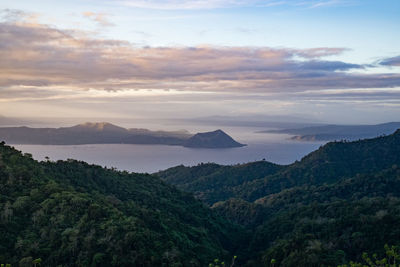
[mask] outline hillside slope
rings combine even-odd
[[[198,198],[202,199],[208,204],[221,216],[236,224],[241,225],[247,229],[247,239],[242,241],[242,249],[238,256],[245,262],[244,266],[336,266],[354,260],[361,262],[363,252],[383,254],[384,244],[400,245],[400,232],[398,228],[400,222],[400,130],[389,136],[352,142],[332,142],[311,153],[298,162],[285,166],[277,166],[275,171],[262,177],[263,171],[252,168],[256,163],[235,166],[201,165],[189,168],[181,166],[159,173],[165,181],[173,182],[183,189],[194,192]],[[232,172],[241,177],[241,183],[230,184]],[[246,169],[246,165],[249,171],[241,173],[235,170]],[[276,264],[271,264],[272,258]]]
[[[261,164],[267,168],[258,168],[260,166],[255,163],[235,166],[221,166],[212,171],[204,173],[201,169],[209,168],[207,165],[200,165],[194,168],[186,167],[172,168],[157,174],[165,180],[188,192],[192,192],[201,199],[210,204],[232,198],[239,198],[249,201],[253,201],[270,194],[277,193],[290,187],[305,185],[318,185],[334,183],[345,177],[351,177],[357,174],[367,174],[389,168],[396,164],[400,166],[400,129],[393,134],[388,136],[351,142],[331,142],[306,156],[302,160],[286,166],[280,166],[265,162]],[[186,179],[178,179],[175,177],[186,177]],[[236,179],[237,182],[229,182]]]
[[[362,252],[383,254],[383,244],[400,245],[400,140],[400,130],[389,136],[354,142],[331,142],[291,165],[281,166],[264,161],[232,166],[223,166],[215,164],[203,164],[193,167],[178,166],[156,174],[165,180],[187,190],[193,189],[196,196],[212,206],[210,210],[188,193],[184,193],[153,175],[133,174],[103,168],[78,161],[38,162],[3,144],[0,145],[0,262],[9,262],[17,266],[20,260],[25,261],[41,257],[45,266],[104,266],[206,266],[213,258],[228,259],[234,252],[237,256],[237,266],[336,266],[353,260],[362,261]]]
[[[361,256],[363,252],[384,254],[382,249],[385,244],[400,245],[400,232],[397,226],[400,225],[400,168],[394,165],[392,168],[372,174],[357,175],[353,177],[341,180],[334,184],[317,186],[307,185],[284,190],[276,194],[272,194],[253,202],[248,202],[238,199],[232,199],[214,204],[213,209],[220,215],[232,221],[248,228],[251,232],[247,240],[247,244],[240,257],[256,263],[248,266],[256,266],[261,263],[268,267],[271,260],[275,259],[279,266],[335,266],[346,263],[350,260],[362,261]]]
[[[236,187],[278,172],[283,167],[266,161],[259,161],[246,164],[231,166],[224,166],[212,163],[202,164],[193,167],[177,166],[155,174],[168,183],[175,185],[184,191],[193,192],[196,197],[211,205],[216,202],[232,197],[231,189]]]
[[[180,192],[175,188],[150,175],[132,174],[107,169],[77,161],[38,162],[1,143],[0,152],[0,262],[10,263],[16,266],[21,259],[42,258],[44,266],[133,266],[163,266],[203,266],[216,257],[224,258],[237,242],[233,240],[237,229],[226,221],[214,215],[212,211],[189,194]]]

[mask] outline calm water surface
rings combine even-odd
[[[84,145],[12,145],[25,153],[31,153],[35,159],[42,160],[47,156],[52,160],[76,159],[99,165],[135,172],[147,172],[151,173],[181,164],[191,166],[204,162],[213,162],[221,164],[236,164],[265,159],[272,162],[282,164],[288,164],[300,159],[307,154],[321,146],[322,143],[289,141],[287,135],[265,134],[256,134],[253,129],[235,129],[225,130],[238,141],[249,145],[244,147],[225,149],[196,149],[177,146],[155,145],[106,144]]]

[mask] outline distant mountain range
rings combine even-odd
[[[389,123],[380,124],[374,125],[334,125],[316,126],[300,128],[283,129],[275,130],[260,131],[259,133],[282,133],[294,135],[291,139],[293,140],[306,141],[323,141],[344,140],[348,140],[350,141],[367,138],[372,138],[393,133],[396,129],[400,128],[400,122],[391,122]]]
[[[23,125],[26,124],[33,122],[26,119],[16,118],[11,117],[7,117],[0,115],[0,125],[5,126]]]
[[[200,133],[193,135],[186,131],[152,131],[145,129],[138,129],[136,128],[128,129],[104,122],[100,123],[85,123],[70,127],[52,128],[9,127],[4,127],[0,128],[0,139],[12,144],[31,144],[54,145],[69,145],[92,144],[153,144],[174,145],[197,148],[224,148],[239,147],[243,146],[221,130],[217,130],[212,132]]]

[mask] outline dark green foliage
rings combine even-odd
[[[226,201],[219,202],[215,203],[212,207],[217,213],[224,217],[229,218],[230,221],[243,226],[250,228],[253,226],[256,226],[263,222],[265,217],[269,215],[266,210],[262,205],[251,202],[248,202],[244,200],[232,198]]]
[[[272,163],[264,161],[259,161],[241,165],[229,166],[223,166],[211,163],[207,164],[203,164],[193,167],[189,167],[179,166],[162,171],[156,174],[168,183],[175,185],[182,190],[194,193],[196,197],[211,205],[216,202],[228,199],[236,196],[232,189],[246,184],[250,182],[278,172],[282,167]]]
[[[382,249],[385,243],[400,244],[400,167],[400,130],[390,136],[354,142],[332,142],[291,165],[278,167],[276,172],[257,179],[257,174],[248,172],[247,180],[238,185],[224,187],[225,192],[219,191],[218,184],[229,180],[233,168],[243,168],[247,165],[212,169],[208,165],[191,168],[175,168],[177,178],[181,172],[188,172],[192,175],[187,179],[174,180],[170,169],[162,173],[167,181],[184,182],[182,187],[195,192],[196,196],[207,195],[207,200],[216,199],[229,199],[213,204],[212,208],[220,215],[247,228],[248,237],[247,243],[243,241],[238,257],[249,266],[336,266],[354,260],[360,261],[363,252],[374,253],[383,253]],[[197,191],[200,187],[197,183],[202,184],[215,173],[219,173],[213,185],[218,188]],[[202,174],[204,166],[209,170]]]
[[[337,266],[354,262],[372,261],[374,265],[384,254],[384,244],[400,245],[400,130],[392,135],[369,140],[330,143],[293,164],[286,166],[279,166],[265,161],[233,166],[222,166],[215,164],[203,164],[190,168],[179,166],[156,174],[171,185],[152,175],[118,172],[74,160],[38,163],[28,154],[23,155],[3,144],[0,148],[0,262],[31,264],[37,257],[43,259],[42,266],[97,266],[101,265],[122,266],[206,266],[213,259],[219,259],[215,266],[229,261],[234,253],[238,255],[236,266]],[[189,193],[180,192],[173,185],[194,193],[196,197],[213,206],[211,211]],[[365,253],[379,255],[367,258]]]
[[[222,267],[229,266],[231,267],[235,266],[235,262],[237,258],[236,254],[235,256],[233,256],[230,264],[228,265],[223,261],[222,262],[218,259],[214,259],[214,261],[213,262],[208,264],[208,267]]]
[[[1,144],[0,152],[0,262],[8,262],[14,266],[34,264],[33,259],[42,258],[42,266],[133,266],[205,266],[210,258],[229,256],[228,250],[234,250],[234,244],[241,243],[233,239],[238,229],[217,216],[208,208],[190,194],[181,192],[157,178],[150,175],[119,172],[73,160],[53,162],[36,162],[28,155],[24,155],[9,147]]]
[[[278,173],[252,182],[235,189],[242,198],[253,201],[266,195],[279,192],[284,189],[304,185],[320,185],[326,183],[334,183],[345,177],[351,177],[358,174],[372,173],[384,169],[389,168],[396,164],[400,164],[400,130],[394,134],[389,136],[352,142],[333,142],[327,144],[316,151],[311,153],[300,161],[288,166]]]
[[[400,265],[400,251],[398,246],[392,246],[390,247],[386,244],[384,247],[385,251],[385,255],[383,258],[379,259],[378,254],[374,253],[371,258],[367,253],[363,253],[362,258],[364,263],[354,262],[352,261],[348,264],[339,265],[338,267],[399,267]]]
[[[260,162],[234,166],[222,166],[210,173],[208,164],[190,168],[184,167],[174,168],[158,173],[164,180],[188,192],[192,192],[199,198],[210,204],[232,198],[239,198],[249,201],[254,201],[267,195],[277,193],[285,189],[305,185],[318,185],[334,183],[344,178],[362,174],[373,173],[391,167],[396,164],[400,166],[400,130],[392,135],[353,142],[332,142],[309,154],[300,161],[287,166],[279,166],[266,162]],[[201,171],[204,167],[208,171]]]
[[[273,258],[285,266],[292,266],[296,263],[300,266],[332,266],[343,263],[347,260],[358,260],[363,251],[373,252],[380,251],[383,245],[388,242],[393,243],[400,239],[400,232],[396,227],[400,222],[399,208],[400,204],[400,199],[382,198],[364,198],[357,201],[340,201],[323,204],[316,204],[294,209],[288,209],[273,215],[258,228],[250,245],[250,250],[255,248],[262,251],[261,255],[266,262]]]

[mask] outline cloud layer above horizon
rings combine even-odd
[[[138,47],[126,41],[95,38],[89,33],[76,30],[61,30],[48,25],[29,22],[23,17],[8,17],[7,21],[0,22],[0,57],[0,86],[35,86],[39,87],[58,86],[70,86],[79,90],[96,89],[104,90],[149,89],[173,89],[178,90],[218,92],[294,92],[306,90],[360,88],[387,88],[400,86],[400,73],[367,74],[361,71],[369,66],[324,59],[344,52],[347,48],[325,47],[305,49],[258,47],[232,47],[210,46],[184,47]],[[398,65],[398,57],[381,60],[382,65]]]
[[[125,5],[139,8],[154,9],[165,9],[169,10],[176,9],[204,9],[227,8],[245,7],[254,6],[258,7],[281,6],[289,5],[310,8],[315,8],[323,6],[341,5],[345,5],[349,4],[349,0],[311,0],[298,2],[294,1],[270,0],[179,0],[181,1],[173,0],[122,0],[121,3]]]
[[[365,64],[355,63],[337,59],[341,55],[350,51],[345,47],[316,47],[304,49],[289,47],[200,45],[196,46],[141,46],[125,40],[106,38],[95,32],[85,31],[81,29],[65,29],[52,25],[38,22],[39,15],[18,10],[3,10],[0,25],[0,101],[4,103],[15,101],[67,101],[83,99],[97,99],[103,103],[112,98],[115,104],[127,97],[136,102],[135,97],[144,103],[162,99],[183,107],[196,101],[205,102],[231,101],[226,110],[231,109],[240,99],[244,102],[261,101],[280,101],[281,106],[290,106],[301,98],[303,107],[314,101],[340,101],[344,103],[348,101],[366,101],[398,106],[393,100],[400,96],[400,85],[399,56],[378,59]],[[102,27],[113,27],[105,13],[88,11],[80,14]],[[179,4],[222,5],[228,1],[184,1]],[[124,1],[130,5],[145,5],[149,1]],[[324,4],[328,5],[332,1],[309,1],[308,5]],[[250,103],[244,112],[263,112],[253,109]],[[137,92],[150,91],[167,93],[142,94]],[[281,4],[277,1],[268,1],[264,4]],[[169,1],[168,5],[179,2]],[[233,5],[243,5],[240,1]],[[218,112],[217,103],[214,111]],[[259,4],[259,0],[252,4]]]

